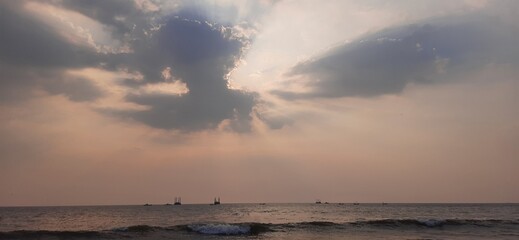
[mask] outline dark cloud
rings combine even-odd
[[[158,82],[165,82],[161,72],[166,68],[170,67],[174,76],[185,82],[192,91],[196,91],[201,88],[207,87],[226,88],[227,81],[220,79],[234,67],[237,60],[241,57],[245,44],[241,39],[237,39],[232,36],[231,29],[220,26],[211,26],[202,19],[187,19],[179,16],[167,19],[158,30],[151,33],[149,37],[131,40],[132,52],[128,53],[118,54],[108,60],[110,65],[116,68],[125,67],[132,71],[138,72],[144,76],[142,84]]]
[[[53,29],[49,26],[39,21],[33,16],[23,10],[22,1],[13,1],[0,3],[0,28],[2,33],[0,36],[0,64],[16,67],[41,68],[45,69],[54,68],[68,68],[81,67],[95,64],[97,57],[97,53],[87,46],[82,46],[74,45],[61,36]]]
[[[230,90],[218,96],[210,96],[203,98],[191,94],[187,94],[179,96],[162,94],[148,95],[130,95],[127,100],[133,102],[149,107],[149,109],[142,111],[132,111],[118,112],[117,114],[124,117],[129,117],[135,120],[145,123],[150,126],[163,129],[176,129],[184,131],[191,131],[215,128],[224,120],[229,120],[228,128],[235,131],[242,132],[250,131],[251,127],[250,125],[252,110],[255,104],[254,94],[236,90]]]
[[[147,110],[139,111],[105,110],[120,117],[130,118],[155,128],[194,131],[214,128],[224,123],[225,128],[241,132],[250,131],[253,109],[256,104],[257,94],[229,88],[228,77],[249,44],[250,40],[236,33],[232,26],[224,26],[208,22],[200,13],[190,10],[179,11],[174,16],[158,17],[156,13],[143,10],[133,1],[85,1],[66,0],[47,2],[82,14],[99,22],[112,32],[112,37],[131,49],[127,52],[112,51],[101,53],[92,47],[74,44],[63,37],[53,27],[41,22],[24,9],[24,1],[0,3],[0,72],[2,91],[2,99],[25,98],[18,93],[27,93],[36,88],[43,89],[52,94],[61,94],[73,101],[92,101],[104,96],[104,92],[89,80],[71,76],[68,72],[73,69],[80,69],[89,67],[116,70],[124,69],[129,72],[141,74],[144,78],[138,81],[131,79],[126,81],[127,86],[139,92],[140,88],[145,85],[171,81],[163,76],[164,69],[170,69],[172,77],[186,84],[189,92],[182,95],[146,94],[131,94],[126,97],[126,101],[146,106]]]
[[[140,73],[145,78],[136,84],[147,84],[167,81],[161,73],[169,67],[172,76],[186,84],[189,92],[182,95],[128,95],[127,100],[141,105],[148,106],[149,110],[139,111],[120,111],[121,116],[128,117],[156,128],[191,131],[215,128],[226,119],[229,123],[228,127],[233,130],[242,132],[250,130],[251,115],[255,104],[255,94],[229,88],[227,76],[242,56],[248,41],[235,36],[230,28],[208,23],[202,19],[187,12],[167,19],[156,32],[153,32],[149,38],[132,40],[133,52],[116,55],[114,63],[118,65]]]
[[[100,96],[100,90],[86,80],[71,79],[66,81],[69,76],[64,72],[68,69],[76,69],[96,65],[99,55],[95,50],[85,46],[74,45],[63,38],[53,29],[27,13],[23,9],[24,1],[5,1],[0,3],[0,95],[0,101],[9,101],[23,99],[29,97],[32,89],[39,88],[49,89],[51,94],[58,94],[65,93],[71,100],[92,100]]]
[[[443,82],[448,76],[493,63],[519,63],[517,43],[519,43],[519,35],[516,28],[502,21],[502,19],[480,15],[467,15],[430,20],[423,23],[388,29],[362,37],[356,41],[333,48],[323,54],[295,66],[286,75],[302,82],[310,91],[304,93],[281,90],[276,90],[272,93],[288,100],[311,98],[366,97],[400,93],[408,83],[429,84]]]

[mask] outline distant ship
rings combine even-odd
[[[181,205],[181,197],[175,197],[174,201],[174,205]]]
[[[216,198],[215,196],[214,201],[212,205],[220,205],[220,197]]]
[[[142,206],[153,206],[151,204],[147,203]]]
[[[360,203],[356,202],[354,203],[352,204],[354,205],[360,205]]]
[[[321,202],[318,198],[318,200],[316,200],[315,204],[321,204]]]

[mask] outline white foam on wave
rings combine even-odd
[[[117,228],[112,228],[111,231],[118,232],[123,232],[128,230],[128,227],[115,227]]]
[[[211,224],[198,224],[188,225],[188,228],[192,230],[193,231],[204,234],[215,235],[235,235],[246,234],[250,233],[251,227],[247,225],[238,225],[219,223],[213,223]]]
[[[420,222],[426,226],[429,227],[435,227],[440,226],[445,222],[441,220],[430,219],[428,220],[419,220],[419,222]]]

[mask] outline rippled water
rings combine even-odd
[[[0,239],[119,239],[198,239],[202,238],[217,239],[221,238],[258,239],[314,239],[318,238],[337,239],[519,239],[519,204],[362,204],[358,205],[348,204],[254,204],[188,205],[179,206],[96,206],[74,207],[18,207],[0,208]]]

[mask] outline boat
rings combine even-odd
[[[321,204],[321,202],[318,198],[315,203],[316,204]]]
[[[215,197],[212,205],[220,205],[220,197],[217,198]]]
[[[147,203],[142,206],[152,206],[152,204]]]
[[[174,205],[181,205],[181,197],[175,197],[174,201]]]
[[[354,203],[352,204],[354,205],[361,205],[357,202],[356,202]]]

